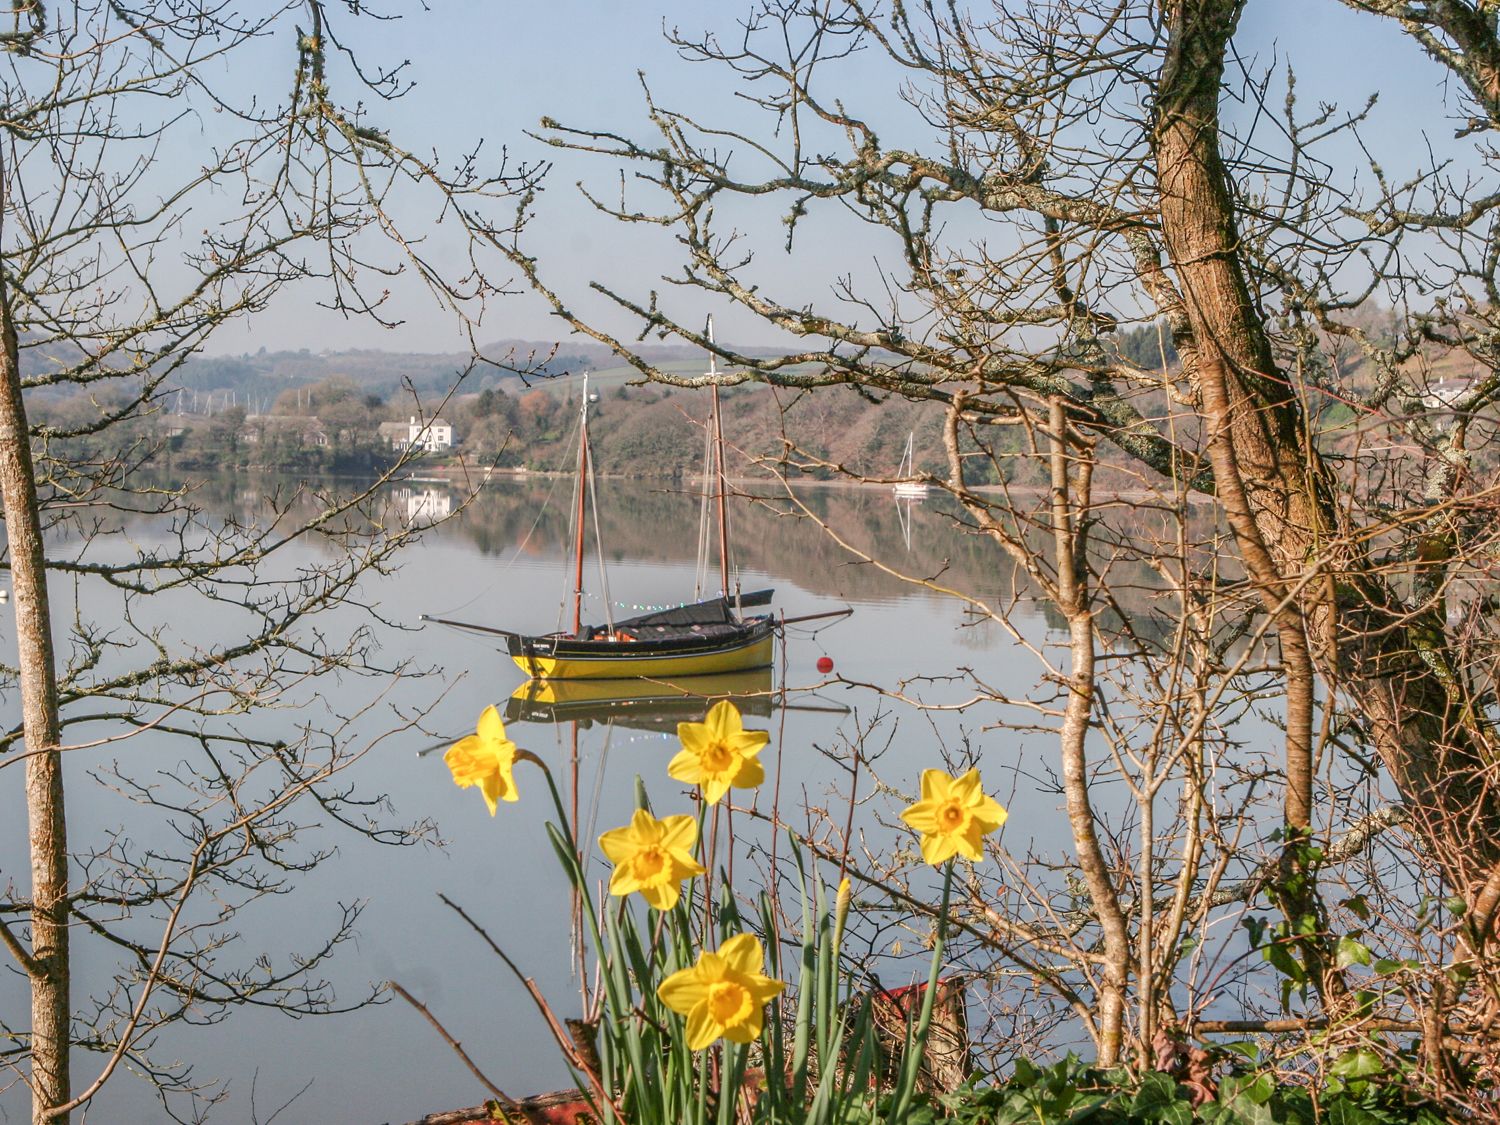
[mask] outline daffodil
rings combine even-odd
[[[900,816],[910,827],[921,834],[921,850],[924,861],[937,867],[959,853],[976,863],[983,859],[982,837],[997,830],[1007,818],[1007,811],[983,792],[978,769],[972,769],[958,779],[939,769],[928,769],[923,772],[921,780],[921,799],[907,808]]]
[[[740,934],[727,940],[717,952],[702,952],[696,965],[672,974],[658,988],[658,997],[670,1009],[686,1017],[689,1050],[702,1050],[721,1037],[743,1045],[752,1042],[761,1034],[765,1005],[786,987],[785,983],[763,975],[763,950],[755,935]]]
[[[502,720],[494,706],[488,706],[480,715],[475,734],[464,737],[446,752],[444,759],[450,770],[455,784],[461,787],[479,786],[492,817],[496,814],[498,800],[513,802],[519,800],[513,776],[513,770],[517,754],[516,744],[507,738]]]
[[[692,816],[672,815],[659,820],[643,809],[637,809],[628,826],[606,832],[599,839],[600,848],[615,866],[609,886],[610,893],[622,897],[638,891],[655,910],[667,911],[677,904],[682,880],[704,873],[704,868],[695,861],[691,852],[697,838],[697,824]]]
[[[701,786],[706,800],[710,803],[718,802],[731,787],[754,788],[764,780],[764,767],[755,757],[770,739],[766,731],[744,730],[739,710],[726,699],[713,704],[703,723],[687,722],[678,724],[678,734],[683,748],[668,765],[669,776],[684,783]]]

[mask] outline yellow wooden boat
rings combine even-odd
[[[541,635],[529,635],[492,630],[505,635],[510,656],[526,675],[539,680],[648,678],[659,679],[720,674],[767,667],[773,662],[775,624],[771,615],[743,616],[746,607],[767,605],[772,591],[731,596],[727,497],[717,373],[711,356],[708,377],[713,380],[708,463],[705,467],[705,515],[709,499],[716,501],[721,596],[598,626],[586,626],[582,619],[586,502],[594,486],[588,432],[589,391],[585,374],[581,401],[574,520],[572,630]],[[707,334],[712,342],[711,320]]]
[[[615,622],[612,627],[585,627],[577,633],[557,633],[538,636],[508,635],[507,646],[513,661],[530,677],[543,680],[646,678],[660,680],[721,674],[769,667],[773,662],[775,625],[771,615],[739,617],[727,599],[722,597]]]

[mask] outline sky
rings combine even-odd
[[[409,3],[410,19],[368,25],[354,42],[367,59],[408,60],[416,88],[399,102],[372,107],[371,122],[450,155],[482,141],[487,154],[505,147],[513,158],[555,160],[526,245],[542,258],[548,278],[567,294],[571,305],[622,331],[625,321],[587,291],[588,280],[601,277],[644,300],[677,259],[671,239],[660,232],[624,227],[595,213],[573,185],[580,178],[604,194],[619,193],[618,172],[607,159],[549,150],[525,135],[544,115],[649,139],[638,73],[644,72],[662,103],[693,109],[714,122],[745,124],[753,116],[719,69],[683,62],[663,39],[663,24],[732,35],[748,0],[636,0],[431,0],[428,13]],[[1244,56],[1257,65],[1295,66],[1303,112],[1323,99],[1354,109],[1375,91],[1382,97],[1368,139],[1395,178],[1416,159],[1424,128],[1442,145],[1454,130],[1441,116],[1456,104],[1438,69],[1389,23],[1356,16],[1334,0],[1251,0],[1237,41]],[[450,351],[464,346],[452,318],[417,289],[395,287],[406,324],[394,331],[321,313],[297,296],[219,334],[209,350],[224,353],[285,348]],[[851,223],[807,229],[792,256],[780,249],[780,212],[773,208],[745,220],[759,247],[758,270],[774,289],[822,300],[839,274],[872,275],[882,248]],[[893,132],[911,115],[898,104],[894,72],[871,55],[851,65],[842,81],[849,103]],[[523,296],[498,301],[487,314],[480,338],[556,338],[561,328],[536,299]],[[718,307],[720,338],[746,344],[773,341],[772,331],[734,310]],[[428,249],[441,259],[455,255],[459,243],[442,227],[431,230]],[[715,308],[694,294],[678,304],[686,320]]]

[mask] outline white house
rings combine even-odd
[[[1477,381],[1471,376],[1449,376],[1428,385],[1423,396],[1423,402],[1427,409],[1433,411],[1454,409],[1462,403],[1477,386]]]
[[[407,448],[420,448],[427,452],[438,452],[453,448],[452,426],[440,417],[436,417],[426,422],[422,422],[415,416],[409,416]]]

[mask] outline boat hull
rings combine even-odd
[[[676,677],[710,675],[769,667],[774,661],[774,630],[769,618],[752,623],[738,635],[726,638],[686,637],[645,642],[600,640],[581,642],[558,638],[520,638],[511,647],[511,658],[524,673],[535,679],[617,679],[640,678],[667,679]]]

